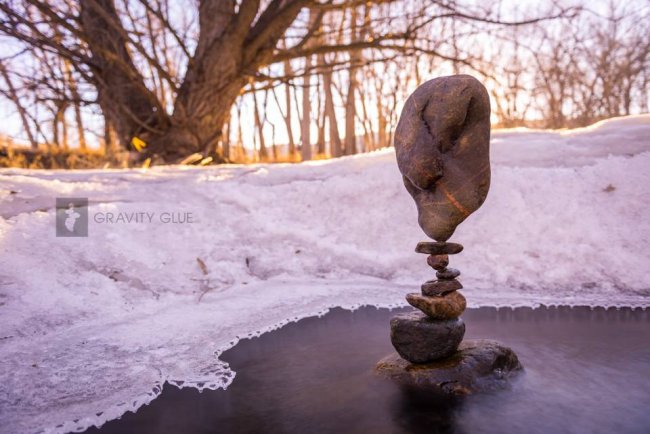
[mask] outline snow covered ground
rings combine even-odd
[[[0,432],[69,431],[104,422],[155,398],[163,381],[201,388],[227,387],[234,375],[217,356],[240,339],[337,306],[352,308],[362,305],[404,306],[404,294],[433,276],[423,256],[413,252],[416,242],[426,239],[417,225],[415,206],[403,187],[392,149],[353,157],[295,165],[154,168],[149,170],[30,171],[0,170]],[[493,174],[491,191],[484,206],[461,225],[451,240],[465,244],[465,251],[452,258],[452,266],[459,268],[470,307],[554,304],[648,307],[650,298],[650,218],[650,114],[606,121],[589,128],[560,132],[516,130],[494,132],[492,150]],[[85,238],[55,238],[54,197],[89,197],[89,236]],[[142,222],[103,221],[107,216],[147,215]],[[192,223],[166,222],[165,217],[190,214]]]

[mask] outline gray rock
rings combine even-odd
[[[459,270],[452,268],[447,268],[443,270],[441,270],[436,272],[436,276],[438,279],[445,280],[449,280],[457,278],[461,274]]]
[[[451,356],[445,359],[426,364],[413,364],[393,353],[380,361],[376,367],[376,373],[404,385],[439,392],[446,395],[467,395],[479,392],[502,389],[523,369],[514,351],[494,341],[486,340],[469,340],[462,343],[456,352]]]
[[[465,323],[459,318],[444,320],[433,320],[419,310],[407,313],[399,314],[392,318],[390,322],[391,330],[391,342],[401,356],[412,363],[425,363],[447,357],[455,352],[465,333]]]

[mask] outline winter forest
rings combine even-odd
[[[34,168],[100,168],[137,167],[175,163],[202,165],[223,163],[294,162],[362,153],[390,146],[401,107],[414,87],[435,76],[464,73],[476,76],[487,86],[491,99],[493,128],[523,127],[551,129],[584,127],[606,118],[649,112],[650,8],[646,1],[544,2],[449,0],[344,1],[334,0],[253,1],[167,0],[1,0],[0,9],[0,166]]]

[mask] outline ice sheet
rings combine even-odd
[[[403,306],[405,292],[417,290],[420,283],[433,276],[423,257],[412,250],[424,237],[417,225],[415,206],[402,185],[392,149],[364,155],[296,165],[225,166],[204,168],[172,167],[143,170],[32,171],[0,170],[0,432],[62,432],[98,425],[155,398],[163,381],[201,388],[227,387],[234,375],[217,357],[242,337],[268,331],[287,322],[321,313],[334,306],[353,308],[360,305]],[[650,223],[647,215],[650,202],[650,114],[611,120],[586,129],[554,132],[524,130],[495,132],[492,145],[493,183],[485,205],[460,226],[452,240],[466,245],[465,251],[452,258],[452,266],[460,269],[469,306],[531,306],[556,304],[647,307],[650,293]],[[88,238],[55,238],[54,198],[58,196],[89,197],[91,221]],[[148,223],[104,224],[92,222],[95,214],[189,212],[196,221],[191,224]],[[197,258],[205,264],[205,275]]]

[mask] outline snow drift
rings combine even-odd
[[[145,170],[38,171],[0,170],[0,432],[69,431],[99,424],[154,399],[164,381],[201,388],[226,387],[235,375],[217,356],[240,340],[303,317],[322,313],[334,306],[353,308],[360,305],[403,306],[405,293],[433,276],[423,257],[412,250],[424,237],[417,225],[415,205],[403,187],[392,149],[366,155],[294,165],[227,166],[206,168],[170,167]],[[493,183],[484,206],[462,224],[450,240],[464,244],[465,251],[451,259],[452,266],[460,269],[469,307],[553,304],[647,307],[650,293],[650,220],[647,215],[650,198],[650,114],[606,121],[585,129],[555,132],[523,130],[497,131],[492,139]],[[89,197],[89,238],[55,238],[54,197]],[[152,221],[106,222],[101,216],[151,213]],[[160,214],[191,215],[192,223],[161,221]]]

